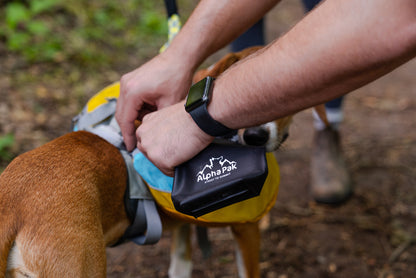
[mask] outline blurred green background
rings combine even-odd
[[[19,153],[29,150],[69,131],[71,120],[85,104],[89,97],[105,86],[120,79],[121,75],[135,68],[157,54],[159,49],[167,39],[167,18],[164,1],[126,0],[121,1],[107,0],[91,0],[87,1],[77,0],[8,0],[0,2],[0,17],[4,19],[0,21],[0,169]],[[185,20],[198,1],[182,0],[177,2],[180,8],[181,17]]]
[[[99,0],[86,1],[74,0],[41,0],[19,1],[3,1],[1,15],[5,20],[0,23],[0,36],[7,50],[15,54],[19,54],[24,61],[29,63],[36,62],[60,62],[69,61],[85,66],[93,66],[97,64],[106,64],[111,63],[126,51],[139,51],[139,42],[146,41],[146,47],[156,46],[160,44],[167,29],[165,22],[165,12],[162,1],[127,0],[123,1]],[[110,55],[116,50],[121,53],[117,55]]]

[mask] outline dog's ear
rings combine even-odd
[[[322,121],[326,126],[327,128],[330,125],[326,116],[326,109],[324,104],[320,104],[320,105],[315,106],[314,109],[317,114]]]
[[[208,76],[208,70],[206,69],[203,69],[199,70],[194,74],[192,82],[194,84],[201,80],[207,76]]]
[[[141,125],[141,121],[139,120],[135,120],[134,122],[135,130]]]
[[[216,78],[233,64],[239,60],[239,58],[236,54],[232,53],[229,53],[219,61],[207,69],[202,69],[198,71],[194,74],[193,80],[193,84],[199,81],[208,76],[210,76]]]
[[[235,63],[241,59],[234,53],[230,53],[224,57],[213,66],[212,68],[208,69],[208,74],[206,74],[215,78],[232,66]]]

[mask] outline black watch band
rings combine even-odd
[[[208,112],[207,107],[207,103],[204,103],[204,104],[200,106],[189,112],[194,121],[198,126],[198,127],[206,133],[214,137],[230,135],[236,131],[225,126],[219,122],[213,119]]]
[[[209,76],[193,85],[190,89],[185,103],[185,110],[190,114],[194,121],[198,126],[201,130],[210,135],[215,137],[222,136],[228,136],[235,133],[235,130],[229,128],[220,123],[211,117],[208,111],[207,107],[211,99],[214,78]]]

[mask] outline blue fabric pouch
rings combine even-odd
[[[172,192],[173,182],[173,178],[165,175],[151,162],[139,151],[135,150],[133,153],[133,158],[134,162],[133,162],[135,170],[137,171],[150,187],[152,187],[160,191],[168,192]]]

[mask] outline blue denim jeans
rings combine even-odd
[[[341,109],[343,97],[342,97],[335,99],[326,103],[325,106],[328,108],[337,109]],[[307,12],[311,11],[321,0],[302,0],[306,12]]]

